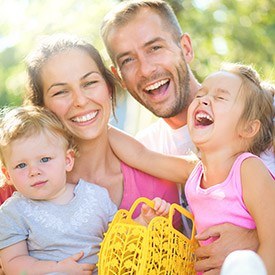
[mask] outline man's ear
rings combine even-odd
[[[111,65],[110,68],[111,71],[115,77],[118,81],[120,85],[122,88],[122,89],[126,89],[126,87],[123,80],[120,75],[118,71],[115,66]]]
[[[180,43],[182,47],[184,52],[184,56],[187,63],[189,64],[194,58],[194,51],[193,51],[191,39],[188,33],[184,33],[181,38]]]
[[[68,149],[66,153],[66,171],[68,172],[72,170],[73,168],[75,157],[75,151],[72,149]]]
[[[247,122],[241,130],[241,136],[245,138],[251,138],[257,134],[260,129],[261,124],[259,120],[252,120],[254,121]]]
[[[12,185],[11,179],[6,167],[2,166],[4,167],[1,167],[2,174],[3,174],[6,179],[6,183],[10,185]]]

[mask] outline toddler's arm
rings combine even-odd
[[[145,203],[143,204],[141,210],[141,214],[134,220],[137,222],[143,225],[147,226],[154,217],[159,216],[167,216],[169,212],[170,207],[170,203],[169,203],[164,200],[160,198],[157,197],[153,199],[154,204],[154,208],[152,208],[146,204]]]
[[[59,262],[51,261],[41,261],[29,256],[26,241],[22,241],[20,242],[0,250],[0,257],[2,262],[2,266],[5,274],[26,274],[30,275],[34,274],[36,275],[41,274],[45,274],[53,272],[58,272],[68,274],[81,274],[86,275],[91,274],[95,266],[91,264],[81,264],[76,262],[83,257],[83,252],[74,255]]]
[[[120,159],[129,165],[135,168],[157,177],[166,179],[175,182],[181,183],[185,183],[185,182],[196,164],[198,162],[198,158],[194,155],[184,156],[178,156],[166,155],[155,152],[148,149],[138,141],[126,133],[121,131],[116,128],[109,126],[109,139],[112,149],[119,159]]]

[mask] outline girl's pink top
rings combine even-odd
[[[231,223],[238,226],[250,229],[255,229],[256,225],[252,217],[244,204],[243,197],[241,179],[241,165],[244,160],[250,157],[258,157],[249,153],[243,153],[238,157],[233,165],[229,174],[225,181],[208,188],[204,189],[200,187],[201,180],[203,173],[203,167],[201,163],[197,165],[191,174],[185,186],[185,191],[190,208],[194,215],[196,228],[197,232],[199,233],[208,228],[214,225],[225,223]],[[201,243],[203,246],[214,241],[214,238]]]

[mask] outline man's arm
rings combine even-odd
[[[259,246],[259,242],[258,238],[257,231],[239,227],[229,223],[224,223],[226,224],[217,225],[209,228],[204,231],[195,237],[199,240],[204,240],[210,237],[219,237],[214,242],[206,246],[199,247],[196,251],[196,255],[199,259],[195,264],[195,269],[198,271],[207,271],[203,274],[208,275],[220,274],[220,270],[223,263],[225,259],[232,251],[239,250],[247,249],[257,251]]]

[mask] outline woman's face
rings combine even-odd
[[[88,140],[99,137],[105,131],[107,131],[107,125],[109,120],[111,109],[111,103],[109,89],[95,62],[84,50],[78,49],[70,49],[56,54],[49,58],[41,70],[41,76],[43,88],[43,93],[45,106],[55,113],[74,136],[78,139]]]

